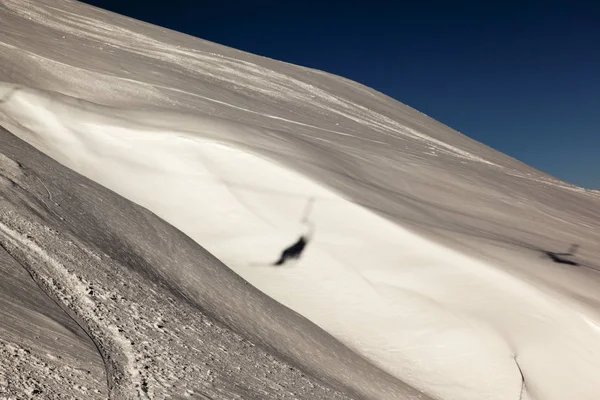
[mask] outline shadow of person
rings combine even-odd
[[[307,232],[300,236],[300,238],[295,243],[283,250],[283,251],[280,257],[273,265],[276,266],[280,266],[284,264],[291,259],[299,259],[304,250],[306,246],[312,238],[314,231],[314,225],[309,222],[305,222],[308,227]]]

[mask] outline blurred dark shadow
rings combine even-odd
[[[308,228],[307,232],[300,236],[297,242],[288,247],[284,249],[278,261],[277,261],[272,265],[276,266],[281,266],[290,259],[299,259],[306,246],[311,239],[314,232],[314,225],[308,221],[304,221]]]
[[[542,252],[547,256],[553,261],[557,263],[571,265],[576,266],[580,266],[580,264],[569,257],[575,257],[575,253],[580,246],[574,243],[566,253],[558,253],[546,251]]]

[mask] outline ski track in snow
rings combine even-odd
[[[104,333],[111,332],[107,341],[113,345],[102,345],[106,339],[100,341],[100,348],[110,347],[109,352],[102,354],[104,358],[117,358],[122,357],[126,359],[127,371],[117,371],[132,382],[111,382],[109,386],[113,388],[111,394],[112,398],[133,398],[131,386],[140,387],[139,379],[139,372],[131,363],[132,352],[128,342],[122,336],[116,327],[102,322],[103,318],[98,315],[94,301],[88,295],[91,286],[86,285],[59,262],[50,256],[33,241],[13,230],[3,223],[0,223],[0,230],[6,241],[3,245],[6,249],[20,250],[28,256],[29,260],[21,265],[27,266],[31,275],[37,277],[50,296],[61,298],[64,304],[85,320],[99,326],[91,330],[87,328],[88,332],[93,332],[100,336]],[[34,269],[36,264],[51,269],[48,271],[41,271]],[[107,366],[108,377],[112,378],[116,375],[110,371],[111,367]],[[113,367],[122,367],[123,362],[117,362]],[[98,342],[98,337],[91,337]]]

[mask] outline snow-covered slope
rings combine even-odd
[[[206,309],[239,332],[272,349],[305,370],[356,396],[378,398],[410,398],[420,391],[435,399],[593,399],[600,391],[600,249],[600,195],[559,181],[482,145],[381,94],[339,77],[247,54],[69,1],[7,1],[1,4],[0,65],[0,125],[68,167],[143,206],[184,232],[256,288],[309,319],[367,360],[372,366],[309,324],[300,329],[289,329],[287,312],[268,313],[260,301],[234,295],[220,274],[195,278],[189,269],[155,260],[146,268],[197,306]],[[300,261],[277,269],[266,267],[306,229],[301,220],[308,199],[314,199],[310,220],[316,230]],[[581,245],[573,265],[551,261],[573,243]],[[156,257],[147,244],[139,236],[135,243],[146,251],[144,259]],[[316,358],[307,350],[314,345],[323,356]],[[274,318],[267,323],[249,311]],[[120,230],[112,239],[128,242]],[[249,285],[238,293],[254,293]]]
[[[0,128],[0,245],[18,265],[12,275],[31,274],[41,291],[53,297],[65,312],[55,311],[39,322],[43,329],[30,329],[29,314],[21,315],[18,310],[2,309],[8,320],[0,325],[4,349],[0,370],[7,381],[0,383],[1,398],[25,398],[29,393],[44,398],[106,398],[106,384],[102,390],[99,379],[107,379],[112,399],[187,397],[220,399],[257,398],[345,399],[351,397],[331,389],[323,381],[360,397],[381,397],[388,393],[411,393],[390,376],[382,373],[305,319],[254,289],[186,236],[151,213],[58,164]],[[94,353],[67,335],[61,325],[80,336],[82,326],[100,352]],[[37,290],[25,286],[32,283],[23,278],[24,286],[7,294],[26,298],[23,302],[34,303]],[[52,302],[39,301],[29,308],[44,312]],[[106,378],[98,369],[100,354],[107,373]],[[215,318],[226,323],[230,329],[214,322]],[[344,379],[354,379],[356,384],[345,384]],[[58,343],[46,343],[47,335]],[[307,376],[296,368],[301,364]]]

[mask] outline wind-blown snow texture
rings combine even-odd
[[[247,54],[70,1],[7,1],[1,4],[0,125],[59,162],[157,214],[196,242],[112,193],[86,182],[83,187],[69,182],[85,181],[40,156],[26,186],[14,178],[33,150],[4,133],[1,145],[14,149],[4,159],[7,196],[47,198],[49,205],[34,207],[19,203],[3,208],[0,235],[11,269],[22,265],[73,319],[49,308],[44,314],[64,325],[78,321],[72,340],[75,360],[96,345],[102,355],[112,397],[181,395],[218,392],[225,398],[277,398],[285,396],[391,398],[488,399],[594,399],[600,391],[600,194],[568,185],[486,147],[381,94],[340,77]],[[306,372],[308,385],[293,373],[251,383],[234,340],[198,339],[196,315],[203,312],[239,334]],[[316,199],[310,218],[317,229],[299,262],[276,269],[266,267],[302,233],[301,216],[308,198]],[[39,233],[50,228],[79,244],[79,250],[68,250],[63,239],[27,238],[27,226]],[[193,363],[190,347],[211,355],[203,346],[224,346],[227,357]],[[565,251],[572,242],[581,245],[571,264],[553,262],[548,253]],[[307,318],[332,336],[259,293],[233,274],[228,267],[269,296]],[[174,320],[178,330],[162,331],[167,324],[150,318],[158,314]],[[96,269],[81,261],[86,249],[96,251]],[[217,384],[201,378],[203,365],[217,373]],[[164,350],[173,356],[164,367],[152,357]],[[57,190],[66,209],[50,212]],[[280,378],[282,384],[315,392],[271,388]],[[108,300],[114,296],[132,303],[114,305]],[[74,384],[103,390],[100,382]],[[248,359],[269,357],[257,349]],[[9,387],[26,389],[26,384],[18,382]],[[88,367],[99,369],[99,357]],[[337,388],[336,396],[322,384]],[[130,328],[119,328],[116,317]],[[140,293],[158,293],[145,299]]]

